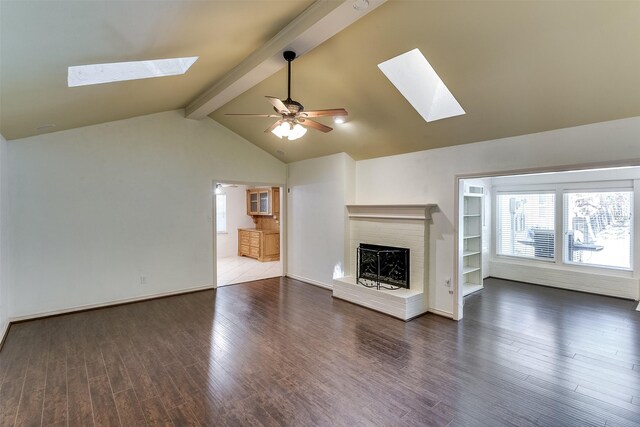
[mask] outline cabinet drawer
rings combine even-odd
[[[250,244],[250,237],[246,234],[241,234],[239,238],[239,244],[249,246]]]
[[[259,257],[259,248],[255,247],[250,247],[249,250],[249,256],[254,257]]]
[[[251,246],[253,248],[258,248],[260,244],[260,236],[258,235],[252,235],[249,240],[249,246]]]
[[[239,247],[239,252],[244,255],[244,254],[248,254],[250,253],[250,249],[248,245],[243,245],[242,243]]]

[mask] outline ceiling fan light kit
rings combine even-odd
[[[294,140],[298,139],[303,136],[308,131],[305,127],[299,124],[293,124],[289,122],[283,122],[271,131],[275,135],[282,139]]]
[[[284,101],[276,97],[266,96],[267,100],[272,104],[276,114],[225,114],[225,115],[269,118],[272,117],[281,117],[274,124],[265,130],[265,133],[272,133],[281,139],[294,140],[298,139],[305,135],[308,127],[318,130],[325,133],[330,132],[332,128],[316,121],[310,118],[320,117],[333,116],[335,123],[344,123],[344,117],[349,114],[344,108],[321,110],[313,110],[305,111],[303,104],[291,99],[290,94],[291,90],[291,62],[297,57],[294,51],[284,51],[283,56],[287,62],[288,72],[287,97]]]

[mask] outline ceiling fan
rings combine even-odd
[[[275,123],[265,130],[265,132],[272,132],[278,137],[290,140],[294,140],[303,136],[307,132],[307,127],[315,129],[325,133],[330,132],[332,128],[316,121],[310,118],[330,116],[335,117],[343,117],[349,114],[344,108],[320,110],[311,110],[305,111],[302,104],[291,99],[290,95],[291,85],[291,62],[297,57],[294,51],[286,51],[282,54],[288,65],[288,76],[287,99],[281,101],[278,97],[266,96],[267,99],[272,105],[277,114],[224,114],[228,116],[237,116],[271,118],[280,118]]]

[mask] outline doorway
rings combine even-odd
[[[462,319],[464,303],[476,300],[477,292],[483,292],[482,281],[487,277],[635,300],[640,299],[640,289],[637,284],[640,268],[640,234],[634,231],[640,229],[640,202],[640,166],[623,166],[517,173],[505,173],[482,177],[457,177],[456,279],[456,319]]]
[[[282,218],[283,206],[282,188],[278,186],[253,184],[236,182],[214,182],[214,222],[214,271],[216,287],[220,287],[257,280],[284,276],[282,236],[283,224]]]

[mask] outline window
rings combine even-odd
[[[563,209],[564,221],[564,261],[569,263],[628,269],[631,268],[632,241],[631,237],[632,233],[632,190],[624,191],[587,191],[565,192]]]
[[[527,193],[498,193],[496,197],[497,202],[496,225],[496,253],[500,255],[548,260],[555,260],[555,194],[547,192],[529,192]]]
[[[226,198],[226,194],[216,194],[216,229],[217,233],[227,233],[227,217]]]

